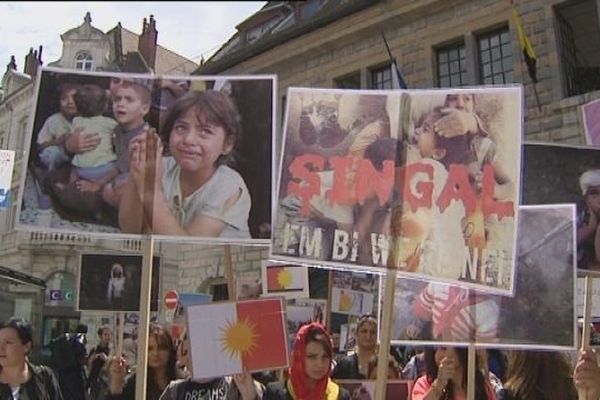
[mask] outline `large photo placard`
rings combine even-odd
[[[131,235],[148,234],[170,238],[242,243],[255,242],[266,243],[270,237],[272,165],[275,78],[271,76],[170,77],[116,73],[81,72],[44,68],[39,75],[28,143],[28,168],[21,185],[18,224],[19,229]]]
[[[519,221],[518,259],[515,296],[511,297],[479,292],[460,287],[431,282],[402,279],[397,280],[394,308],[394,323],[391,336],[393,343],[432,343],[463,344],[474,343],[478,346],[553,349],[573,349],[576,345],[575,322],[575,281],[574,206],[569,204],[541,206],[520,206]]]
[[[76,309],[82,311],[117,311],[140,312],[140,303],[142,268],[142,256],[136,255],[105,253],[81,253],[80,258],[80,264],[77,281],[77,290]],[[154,256],[152,262],[153,268],[152,273],[151,296],[151,311],[158,311],[160,272],[160,257]]]
[[[595,244],[600,218],[600,148],[595,147],[526,143],[524,147],[524,163],[522,204],[533,204],[572,203],[576,204],[576,214],[577,268],[600,271],[600,255],[596,254]]]
[[[596,146],[600,146],[600,99],[597,99],[585,104],[581,106],[581,111],[582,113],[587,144]]]
[[[11,190],[13,170],[14,166],[15,152],[10,150],[0,150],[0,209],[10,207],[10,201],[12,194]]]
[[[284,134],[272,244],[272,258],[282,260],[296,260],[364,271],[381,272],[389,268],[397,269],[401,275],[464,285],[503,294],[511,294],[513,290],[517,209],[520,184],[520,153],[522,125],[522,92],[520,87],[392,91],[368,91],[292,88],[288,90]]]

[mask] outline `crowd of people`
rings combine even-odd
[[[376,379],[377,353],[377,320],[371,316],[362,316],[357,333],[357,348],[353,354],[336,357],[331,336],[322,324],[314,322],[301,326],[296,335],[289,370],[279,375],[279,379],[268,373],[251,374],[247,370],[240,374],[204,379],[193,379],[189,369],[188,356],[190,344],[186,334],[176,343],[164,326],[152,323],[149,330],[146,394],[148,400],[210,399],[221,400],[299,400],[352,399],[357,397],[343,387],[343,379]],[[72,380],[60,380],[60,366],[49,367],[33,364],[29,359],[34,337],[31,325],[22,318],[13,317],[0,323],[0,398],[11,400],[124,400],[135,399],[136,375],[126,357],[116,354],[112,345],[112,331],[107,325],[98,329],[99,343],[82,358],[83,385],[74,385]],[[600,369],[597,352],[591,348],[580,351],[575,366],[567,353],[552,351],[519,350],[503,352],[478,351],[475,372],[475,399],[496,400],[538,399],[565,400],[581,398],[596,399],[600,398]],[[413,380],[411,400],[465,399],[467,395],[467,348],[429,346],[413,356],[404,366],[392,359],[388,367],[388,379]],[[487,357],[495,354],[501,357]],[[79,394],[73,388],[80,388]]]

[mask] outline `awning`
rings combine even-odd
[[[44,280],[34,277],[30,275],[19,272],[4,266],[0,266],[0,279],[5,279],[21,284],[29,285],[38,287],[42,289],[46,289],[46,284]]]

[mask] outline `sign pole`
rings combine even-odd
[[[396,268],[391,268],[386,271],[384,296],[383,303],[382,321],[379,322],[381,335],[377,359],[377,376],[375,390],[375,400],[385,400],[386,394],[387,373],[389,362],[389,354],[391,330],[397,274]]]
[[[237,300],[234,276],[232,264],[232,260],[231,251],[230,245],[224,245],[224,256],[225,274],[227,281],[228,294],[228,298],[231,302]]]
[[[154,238],[151,236],[144,239],[142,243],[143,248],[142,271],[142,281],[140,297],[140,312],[137,355],[135,399],[146,399],[146,389],[147,373],[146,369],[148,356],[147,347],[149,331],[150,311],[152,272],[153,268]]]
[[[116,342],[117,346],[116,353],[119,358],[123,355],[123,330],[124,332],[123,325],[124,321],[123,314],[122,312],[118,312],[116,313],[117,323],[117,333]]]
[[[586,274],[585,278],[584,293],[584,306],[583,313],[582,334],[581,338],[580,349],[583,350],[589,348],[591,329],[590,325],[591,315],[592,302],[593,282],[592,276]],[[588,390],[584,388],[578,390],[578,398],[584,400],[589,400]]]
[[[467,370],[468,368],[467,374],[468,372],[467,379],[467,400],[475,400],[475,383],[476,361],[476,349],[474,343],[470,343],[468,347],[468,365]]]

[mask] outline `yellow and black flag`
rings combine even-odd
[[[513,18],[517,31],[518,38],[520,47],[522,51],[524,59],[527,65],[529,75],[533,83],[537,83],[536,66],[537,57],[529,39],[525,33],[523,26],[522,21],[512,1],[510,3],[512,8]]]

